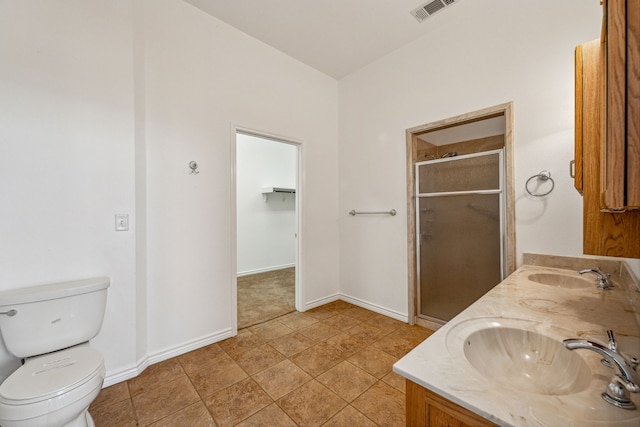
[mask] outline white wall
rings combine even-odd
[[[296,188],[297,156],[297,149],[295,145],[238,133],[237,138],[236,162],[237,248],[237,273],[243,275],[269,271],[294,266],[296,258],[296,194],[272,194],[264,195],[262,191],[264,187]]]
[[[233,317],[231,285],[236,273],[230,252],[236,247],[231,234],[236,218],[231,216],[233,159],[235,153],[233,125],[302,141],[301,222],[302,254],[300,278],[306,304],[338,293],[337,165],[337,82],[259,42],[179,0],[147,0],[145,13],[146,127],[148,182],[148,297],[149,351],[153,360],[164,358],[191,345],[214,340],[230,332]],[[190,175],[188,164],[192,159],[199,163],[200,175]]]
[[[304,171],[300,187],[311,196],[303,199],[301,281],[306,304],[312,304],[338,294],[337,211],[337,189],[337,82],[220,22],[181,0],[13,0],[0,2],[0,274],[0,290],[99,275],[112,277],[103,329],[93,343],[106,356],[107,384],[135,375],[148,364],[232,333],[232,285],[236,272],[231,260],[232,228],[233,124],[300,141]],[[130,232],[114,231],[116,213],[130,214]],[[200,175],[189,175],[188,161],[200,163]]]
[[[58,1],[1,1],[0,7],[0,290],[105,275],[111,278],[105,321],[101,333],[92,343],[105,355],[108,370],[121,369],[134,364],[137,348],[136,325],[135,237],[136,219],[134,192],[134,153],[132,23],[131,0],[101,1],[62,0]],[[129,214],[131,231],[115,232],[115,213]]]
[[[432,27],[428,34],[340,81],[340,289],[345,295],[407,315],[406,170],[405,129],[507,102],[514,101],[516,232],[518,260],[523,252],[582,255],[582,202],[568,174],[568,165],[573,156],[573,88],[574,76],[573,53],[576,45],[599,37],[602,12],[598,1],[569,0],[560,2],[549,0],[530,2],[503,0],[487,0],[482,2],[468,1],[434,16],[422,24]],[[550,170],[556,184],[554,192],[546,199],[525,197],[524,184],[526,179],[542,170]],[[382,218],[348,217],[347,212],[352,209],[398,209],[398,216]]]

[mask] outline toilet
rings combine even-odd
[[[99,393],[104,382],[105,370],[103,355],[89,346],[89,340],[95,337],[100,330],[105,312],[107,293],[110,281],[107,277],[50,284],[0,292],[0,333],[4,347],[0,350],[10,357],[0,357],[0,379],[5,376],[0,386],[0,427],[94,427],[94,423],[88,411],[89,406]],[[15,362],[22,359],[24,363]]]

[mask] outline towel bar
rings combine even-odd
[[[397,212],[396,211],[395,209],[391,209],[390,211],[379,211],[363,212],[359,212],[354,210],[350,210],[349,215],[353,216],[360,215],[388,215],[395,216]]]

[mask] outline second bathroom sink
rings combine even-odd
[[[551,286],[569,289],[583,289],[595,286],[594,282],[584,278],[564,274],[554,273],[532,273],[527,276],[528,280],[541,284]]]

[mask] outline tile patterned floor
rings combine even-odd
[[[237,336],[149,367],[137,377],[104,389],[89,409],[98,427],[107,426],[204,426],[220,427],[229,426],[329,426],[378,426],[399,427],[405,425],[405,394],[404,379],[392,372],[392,364],[433,332],[417,326],[411,326],[342,301],[337,301],[303,313],[296,312],[240,331]]]

